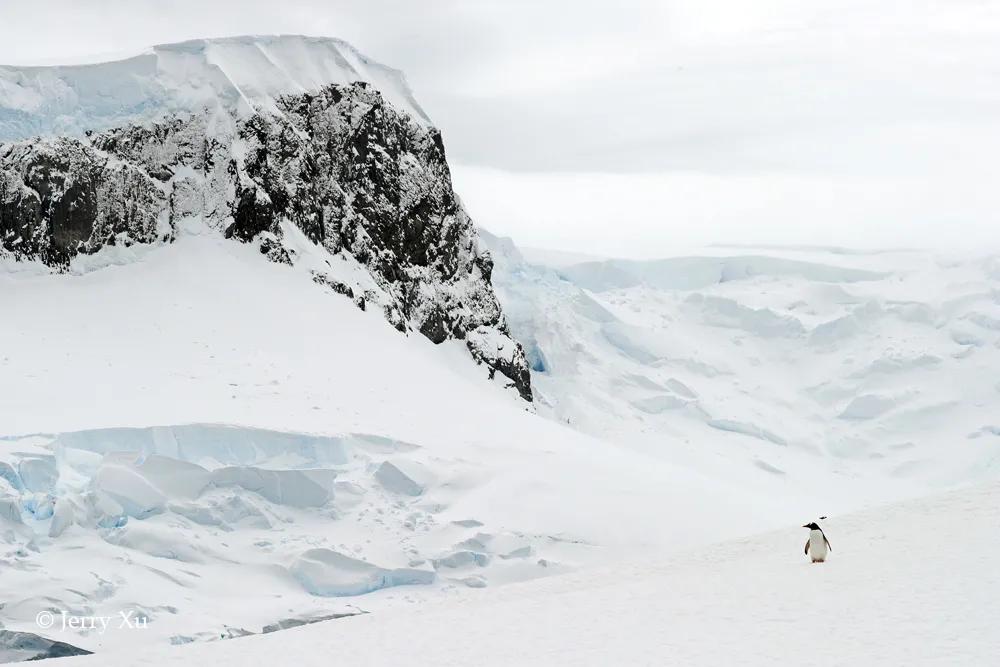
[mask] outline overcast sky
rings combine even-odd
[[[338,36],[376,59],[403,70],[422,105],[443,132],[460,194],[479,223],[524,244],[616,255],[665,255],[682,246],[715,242],[951,247],[1000,250],[1000,2],[989,0],[807,0],[537,1],[458,2],[297,0],[0,0],[0,64],[72,62],[95,54],[136,51],[148,45],[198,37],[280,32]]]

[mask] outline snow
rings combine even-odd
[[[55,503],[52,517],[49,528],[48,536],[52,538],[56,538],[63,534],[67,529],[75,523],[76,515],[73,502],[66,498],[59,498]]]
[[[578,570],[655,550],[684,548],[793,521],[797,503],[779,493],[767,498],[680,465],[601,441],[534,413],[469,360],[461,340],[435,346],[422,336],[401,334],[378,312],[365,311],[313,281],[308,272],[269,262],[255,249],[203,229],[142,253],[132,262],[95,264],[75,274],[0,273],[0,310],[17,313],[17,326],[0,326],[1,501],[11,510],[0,531],[4,625],[11,630],[36,632],[35,615],[50,608],[113,617],[123,609],[139,609],[150,619],[148,630],[53,634],[53,638],[97,652],[133,646],[164,646],[259,631],[283,620],[402,608]],[[699,506],[690,517],[678,508]]]
[[[82,135],[86,130],[102,130],[140,119],[153,120],[169,112],[210,110],[216,122],[227,123],[227,114],[246,116],[258,111],[277,112],[275,99],[282,95],[316,91],[327,85],[363,81],[375,87],[396,109],[409,114],[418,124],[431,124],[415,100],[401,72],[372,61],[343,40],[293,35],[201,39],[152,47],[145,52],[117,61],[82,65],[38,67],[0,67],[0,142],[52,134]]]
[[[73,274],[0,273],[0,310],[17,313],[17,326],[0,327],[0,480],[0,558],[5,627],[33,633],[36,614],[49,608],[107,617],[135,609],[149,619],[148,629],[50,633],[51,637],[99,653],[100,664],[311,661],[337,650],[374,664],[397,664],[419,644],[421,662],[544,663],[642,663],[668,655],[686,664],[725,663],[737,654],[756,665],[809,655],[821,637],[829,665],[885,654],[912,632],[931,639],[913,661],[983,662],[993,648],[982,624],[956,625],[971,609],[988,619],[998,588],[981,554],[996,548],[988,531],[969,528],[995,520],[996,487],[852,513],[884,503],[996,479],[1000,460],[997,381],[980,369],[997,364],[997,333],[971,315],[995,313],[993,262],[971,259],[945,262],[925,255],[848,256],[820,251],[785,251],[796,262],[695,260],[683,266],[711,266],[716,282],[651,274],[600,281],[606,270],[570,271],[527,263],[512,243],[496,245],[494,276],[514,329],[536,364],[537,405],[529,410],[470,361],[460,340],[436,346],[421,336],[405,334],[294,268],[268,262],[254,248],[194,229],[122,263],[95,256]],[[822,567],[802,559],[802,523],[821,514],[836,551]],[[951,333],[959,323],[975,329],[984,342],[966,358]],[[361,611],[368,613],[248,639],[207,642]],[[820,344],[814,332],[844,317],[854,325]],[[892,408],[880,413],[865,397],[892,398]],[[905,578],[923,582],[927,593],[907,593]],[[822,611],[802,613],[813,597],[824,599]],[[932,537],[959,546],[935,549]],[[837,419],[852,404],[855,418]]]
[[[67,666],[216,664],[221,665],[265,664],[326,665],[334,654],[360,665],[432,664],[437,665],[607,665],[614,664],[753,665],[991,665],[1000,651],[1000,638],[993,627],[1000,610],[1000,579],[992,562],[1000,543],[997,531],[988,529],[1000,522],[1000,487],[995,484],[831,518],[822,525],[835,547],[827,562],[814,564],[801,552],[808,531],[792,527],[653,560],[640,560],[493,590],[469,590],[456,599],[425,604],[420,611],[401,609],[334,620],[263,636],[169,648],[147,648],[139,654],[124,652],[67,659]]]
[[[862,420],[875,418],[883,414],[895,406],[895,400],[890,397],[868,394],[854,397],[839,416],[843,419],[853,419]]]
[[[93,487],[98,497],[105,495],[121,507],[121,513],[140,519],[162,511],[166,504],[167,499],[165,495],[142,476],[139,471],[124,465],[104,464],[98,471],[93,479]]]
[[[967,437],[994,423],[1000,400],[995,381],[981,371],[1000,363],[1000,337],[980,315],[997,313],[995,258],[972,255],[945,256],[923,251],[848,252],[837,248],[703,248],[698,255],[650,261],[594,260],[573,264],[560,257],[549,266],[545,253],[522,254],[510,240],[482,234],[496,261],[494,280],[515,336],[524,343],[529,359],[538,360],[533,378],[539,413],[642,454],[680,463],[713,479],[728,479],[735,489],[758,485],[761,494],[798,491],[805,497],[820,495],[843,508],[910,497],[960,484],[997,478],[1000,442]],[[776,488],[775,470],[784,474]]]
[[[38,492],[46,492],[52,489],[58,477],[58,473],[51,457],[42,458],[26,458],[19,461],[17,467],[17,473],[19,482],[18,486],[22,486],[29,491]]]
[[[436,573],[430,568],[423,569],[403,568],[389,570],[377,567],[364,561],[346,556],[330,549],[319,548],[310,550],[302,554],[290,569],[293,575],[302,582],[306,590],[315,595],[324,596],[356,596],[384,588],[409,585],[425,585],[433,583]]]
[[[681,257],[643,262],[631,260],[591,261],[567,265],[559,261],[559,272],[573,283],[595,291],[634,286],[642,284],[661,289],[686,290],[704,288],[720,283],[750,279],[756,276],[796,277],[812,281],[835,283],[850,283],[884,277],[880,272],[847,268],[823,263],[809,262],[770,256],[747,255],[724,257]],[[547,264],[543,255],[541,264]]]
[[[428,486],[431,477],[428,471],[418,464],[411,462],[399,460],[395,461],[388,460],[381,463],[375,474],[376,479],[388,490],[397,493],[413,496],[420,496]]]
[[[216,472],[211,479],[216,486],[237,486],[254,492],[275,503],[295,507],[322,507],[333,498],[333,482],[337,474],[330,470],[267,470],[251,467],[228,467]]]

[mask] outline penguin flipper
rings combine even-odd
[[[808,555],[809,552],[810,540],[807,538],[804,549],[804,554]]]
[[[828,549],[828,550],[832,552],[832,547],[829,542],[824,533],[823,535],[824,539],[824,541]]]

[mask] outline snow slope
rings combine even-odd
[[[542,266],[514,263],[516,248],[497,247],[497,278],[515,326],[538,366],[539,413],[534,413],[468,361],[459,340],[436,346],[420,335],[401,336],[378,312],[364,312],[294,268],[269,262],[255,249],[194,226],[167,247],[110,247],[73,261],[69,275],[23,264],[0,275],[0,312],[17,314],[0,331],[0,585],[3,622],[8,630],[36,632],[39,612],[66,609],[81,615],[108,615],[130,609],[151,619],[147,631],[57,633],[50,637],[96,652],[229,637],[334,614],[400,614],[400,625],[424,616],[427,603],[462,601],[471,589],[486,588],[515,615],[526,613],[513,598],[538,606],[551,585],[505,594],[507,585],[569,571],[573,589],[598,580],[613,615],[635,605],[694,621],[646,590],[681,590],[689,572],[656,585],[657,562],[680,550],[950,486],[996,478],[995,379],[979,370],[995,364],[993,263],[985,261],[946,264],[917,257],[847,257],[804,265],[766,259],[705,260],[683,268],[681,287],[663,266],[634,286],[602,267],[584,272],[589,290]],[[862,398],[907,387],[914,408],[953,395],[938,411],[919,412]],[[816,344],[813,332],[840,317],[859,319],[835,345]],[[695,588],[684,605],[712,605],[712,589]],[[835,558],[847,546],[831,522]],[[844,535],[871,529],[854,523]],[[907,364],[927,354],[938,361]]]
[[[68,609],[80,615],[112,615],[131,609],[150,618],[149,632],[61,635],[53,637],[98,653],[116,646],[168,644],[240,634],[288,619],[375,610],[614,561],[649,550],[678,549],[789,522],[814,500],[778,491],[766,496],[670,462],[596,440],[531,412],[500,383],[483,382],[484,368],[469,363],[460,340],[436,346],[422,336],[399,334],[379,312],[361,310],[295,268],[269,262],[254,247],[225,240],[216,232],[192,229],[171,245],[112,247],[74,261],[70,275],[23,270],[0,274],[0,312],[14,314],[0,334],[0,525],[0,596],[6,629],[33,632],[39,611]]]
[[[371,84],[398,110],[407,112],[419,123],[430,124],[400,72],[369,59],[346,42],[331,38],[285,35],[204,39],[152,47],[148,52],[114,62],[70,66],[20,67],[0,66],[0,143],[40,135],[79,135],[88,130],[100,130],[181,111],[226,111],[215,118],[226,123],[229,112],[244,116],[256,111],[277,112],[276,96],[314,92],[326,85],[363,81]]]
[[[489,592],[470,592],[448,603],[331,621],[266,636],[176,648],[65,659],[67,665],[261,665],[327,665],[333,656],[352,665],[615,665],[863,665],[995,665],[1000,646],[994,623],[1000,611],[1000,577],[993,561],[1000,541],[995,527],[1000,521],[1000,486],[991,485],[833,518],[825,526],[834,550],[828,563],[811,565],[801,552],[806,531],[795,527],[665,558],[563,576]]]
[[[511,242],[483,234],[495,257],[494,281],[514,333],[526,345],[540,412],[581,430],[653,456],[689,466],[714,479],[759,484],[761,493],[794,489],[841,508],[925,493],[932,489],[996,479],[1000,471],[1000,438],[996,438],[1000,388],[989,369],[1000,366],[1000,257],[939,257],[927,252],[853,253],[835,249],[713,248],[699,255],[644,262],[606,260],[551,266],[525,260]]]
[[[752,258],[698,261],[677,279],[659,265],[664,286],[628,285],[603,267],[583,272],[591,290],[541,266],[510,262],[517,250],[495,240],[499,286],[535,363],[542,415],[534,413],[468,361],[458,340],[437,346],[419,335],[402,336],[378,312],[364,312],[294,268],[268,261],[254,249],[194,226],[167,247],[111,247],[73,262],[70,275],[22,264],[0,275],[0,312],[16,313],[16,326],[0,327],[0,595],[6,629],[37,633],[36,614],[64,609],[81,616],[115,616],[125,609],[150,619],[146,631],[52,632],[50,638],[102,654],[121,649],[156,664],[190,655],[158,652],[158,647],[230,637],[329,616],[372,613],[356,622],[398,639],[370,658],[393,663],[392,652],[439,636],[421,624],[437,622],[469,632],[488,658],[502,663],[515,635],[535,638],[539,664],[572,649],[606,664],[613,650],[627,661],[668,649],[698,664],[698,642],[719,623],[758,657],[776,650],[775,635],[804,651],[831,616],[797,612],[806,570],[796,570],[803,536],[793,530],[678,557],[678,551],[828,515],[835,552],[821,593],[845,619],[843,647],[873,641],[848,608],[859,603],[870,621],[890,608],[837,575],[841,554],[868,554],[845,574],[894,595],[903,584],[886,572],[933,580],[932,595],[952,615],[973,579],[992,586],[975,547],[980,539],[956,509],[968,503],[975,520],[989,526],[982,503],[955,495],[932,526],[918,516],[937,500],[841,519],[856,508],[996,477],[997,440],[989,418],[996,382],[966,361],[993,364],[991,263],[923,264],[911,257],[891,261],[849,257],[822,266]],[[831,317],[809,308],[857,310],[858,293],[881,300],[881,310],[834,346],[812,346],[812,333]],[[923,561],[910,558],[911,548],[928,557],[928,544],[874,554],[887,523],[952,537],[964,547]],[[875,382],[901,382],[920,400],[959,391],[945,410],[893,420],[897,409],[859,398],[877,394]],[[937,363],[906,365],[872,354],[905,341],[912,356],[935,354]],[[926,632],[926,619],[903,605],[886,633]],[[854,390],[821,413],[815,379]],[[498,619],[511,635],[474,631],[454,616]],[[318,639],[289,633],[280,650],[310,652]],[[808,300],[794,315],[765,311],[776,300]],[[920,296],[911,320],[895,314],[903,295]],[[980,343],[958,342],[951,332],[976,325]],[[760,632],[761,617],[803,634]],[[955,641],[975,665],[983,646]],[[706,302],[739,296],[737,304],[708,312]],[[240,640],[218,648],[245,662]],[[733,655],[735,645],[717,642],[707,649]],[[676,634],[661,634],[663,618],[672,618]],[[969,608],[991,609],[975,592]],[[469,649],[450,643],[452,659]],[[555,575],[560,581],[517,584]],[[816,441],[796,435],[813,428]]]

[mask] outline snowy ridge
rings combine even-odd
[[[211,111],[225,124],[230,113],[244,118],[256,112],[278,113],[277,98],[283,95],[316,92],[327,85],[366,82],[378,90],[395,108],[410,115],[417,122],[430,126],[430,122],[415,100],[401,72],[371,60],[344,41],[332,38],[285,35],[203,39],[152,47],[148,52],[119,61],[84,65],[36,67],[0,67],[0,143],[40,135],[82,136],[86,131],[99,131],[125,124],[158,119],[170,113]]]
[[[752,279],[756,276],[774,277],[796,277],[811,281],[834,283],[850,283],[875,280],[886,277],[884,273],[771,256],[749,255],[715,257],[681,257],[649,261],[611,260],[576,263],[559,269],[560,275],[583,288],[599,292],[642,285],[660,289],[695,289],[731,281]]]
[[[1000,649],[994,622],[1000,612],[1000,582],[993,561],[1000,542],[994,527],[1000,519],[1000,488],[996,484],[834,517],[823,524],[834,549],[826,564],[810,564],[801,551],[807,532],[793,527],[658,559],[634,561],[486,592],[468,591],[456,600],[426,605],[419,613],[401,609],[338,620],[273,635],[186,647],[153,649],[142,658],[157,667],[196,664],[230,665],[263,664],[327,665],[331,654],[351,656],[352,664],[382,666],[411,663],[416,649],[421,665],[548,665],[679,664],[694,666],[807,664],[822,667],[867,664],[930,666],[946,665],[993,666]],[[119,652],[66,659],[67,666],[127,667],[135,663],[134,654]]]

